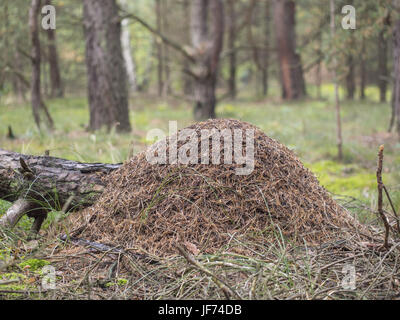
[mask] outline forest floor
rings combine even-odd
[[[344,142],[344,162],[337,162],[335,110],[332,101],[332,86],[324,86],[323,95],[329,98],[322,100],[309,99],[294,103],[283,102],[278,99],[255,99],[243,95],[236,101],[221,101],[217,108],[217,116],[221,118],[233,118],[249,122],[259,127],[269,136],[279,141],[295,152],[303,163],[314,172],[323,186],[364,223],[380,225],[377,215],[376,166],[378,149],[381,144],[385,145],[383,178],[396,208],[400,208],[400,141],[395,135],[387,132],[390,115],[390,105],[377,103],[377,92],[372,88],[367,91],[367,101],[347,101],[342,104],[343,138]],[[172,98],[164,99],[141,95],[132,97],[130,102],[132,133],[123,134],[100,132],[92,133],[85,130],[89,117],[86,97],[72,97],[47,101],[56,128],[54,132],[38,131],[34,125],[29,104],[18,105],[4,100],[0,105],[0,148],[27,154],[43,155],[47,149],[52,156],[85,162],[122,162],[145,148],[151,143],[145,140],[149,129],[160,128],[168,134],[168,121],[177,120],[179,130],[193,123],[191,103]],[[54,241],[55,227],[62,219],[58,211],[50,214],[42,230],[42,240],[26,241],[26,237],[31,221],[25,216],[13,231],[2,231],[0,238],[0,298],[61,298],[54,293],[47,295],[37,292],[37,284],[41,275],[41,268],[50,263],[40,252],[39,248]],[[289,258],[284,258],[285,247],[272,249],[279,260],[275,267],[268,263],[263,267],[271,271],[268,277],[285,278],[283,282],[273,288],[257,288],[252,286],[254,280],[260,277],[260,263],[253,259],[238,264],[243,272],[252,272],[244,286],[250,296],[241,293],[243,297],[261,299],[270,297],[293,298],[325,298],[324,288],[313,285],[307,286],[304,278],[310,279],[314,270],[306,263],[302,275],[298,269],[292,276],[285,277],[292,267]],[[179,298],[202,297],[200,293],[193,294],[188,288],[204,282],[203,289],[211,287],[209,277],[198,278],[194,277],[184,282],[183,275],[179,283],[170,283],[156,296],[141,296],[137,294],[137,298]],[[114,289],[112,299],[129,297],[123,289],[129,280],[120,277],[108,285]],[[287,288],[297,287],[292,282],[301,279],[304,286],[286,295],[282,293]],[[76,291],[69,298],[89,298],[91,293]],[[350,297],[357,298],[371,297],[364,288]],[[11,204],[0,200],[0,216]],[[211,264],[217,257],[203,257],[212,269],[219,263]],[[9,124],[16,138],[11,140],[6,137]],[[218,289],[203,296],[219,298]],[[177,268],[178,262],[174,260],[169,262]],[[229,257],[231,267],[233,262],[234,257]],[[376,297],[386,297],[380,292]],[[304,290],[304,294],[292,293]],[[2,270],[3,266],[7,266],[8,270]],[[332,298],[342,298],[338,295]]]

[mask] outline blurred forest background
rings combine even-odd
[[[0,8],[0,148],[28,154],[43,154],[48,150],[50,155],[85,162],[121,162],[145,148],[150,142],[145,140],[147,131],[155,127],[168,131],[168,120],[178,120],[179,129],[199,120],[215,117],[240,119],[255,124],[270,136],[287,145],[318,177],[323,185],[334,195],[357,198],[372,209],[376,209],[376,155],[380,144],[385,144],[384,179],[398,208],[400,204],[400,85],[399,80],[400,34],[399,1],[379,0],[295,0],[83,0],[1,0]],[[56,11],[56,28],[45,30],[41,21],[50,13],[42,10],[44,5],[53,5]],[[356,29],[343,29],[342,22],[348,13],[343,13],[342,8],[347,5],[355,7]],[[5,210],[10,204],[3,201],[0,205]]]

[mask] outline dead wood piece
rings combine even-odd
[[[48,211],[55,210],[71,211],[91,206],[103,191],[106,183],[104,177],[119,168],[122,164],[83,163],[47,156],[39,156],[25,155],[0,149],[0,198],[15,203],[0,220],[0,225],[13,227],[25,213],[36,219],[31,231],[38,231]]]

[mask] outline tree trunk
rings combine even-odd
[[[347,95],[347,99],[352,100],[354,99],[355,89],[355,82],[354,65],[352,53],[347,56],[347,68],[346,83]]]
[[[86,41],[86,60],[88,80],[88,91],[90,111],[90,130],[97,130],[105,127],[109,130],[115,126],[118,132],[124,131],[126,132],[131,130],[129,118],[128,99],[128,91],[121,44],[121,25],[115,0],[83,0],[84,26],[84,30]]]
[[[163,49],[163,46],[161,40],[156,37],[155,40],[156,40],[157,54],[157,69],[158,91],[158,96],[161,97],[163,93],[164,83],[163,75],[164,71]],[[161,4],[161,0],[157,0],[155,1],[156,7],[156,14],[157,32],[161,33],[162,31],[162,21]]]
[[[17,98],[18,103],[22,103],[27,101],[26,100],[25,94],[27,90],[28,88],[29,90],[29,83],[26,83],[26,80],[22,80],[21,78],[21,74],[14,73],[13,78],[14,76],[15,85],[14,92]],[[15,51],[13,64],[13,68],[18,72],[19,72],[23,69],[23,65],[21,57],[19,50],[17,50],[17,44],[15,44]]]
[[[122,22],[122,28],[121,41],[126,71],[128,77],[129,87],[131,92],[136,92],[137,90],[136,70],[136,66],[132,56],[131,48],[130,43],[130,33],[129,28],[128,19],[124,19]],[[126,0],[121,0],[121,4],[124,9],[127,5]]]
[[[385,37],[385,29],[379,32],[378,41],[378,69],[379,67],[378,74],[378,83],[380,94],[380,102],[385,103],[386,101],[387,84],[389,75],[387,65],[387,59],[388,43],[386,38]]]
[[[228,40],[229,60],[229,78],[228,83],[229,91],[229,95],[231,99],[235,99],[237,91],[236,90],[236,53],[235,49],[236,35],[236,19],[235,4],[235,0],[228,0],[227,5],[228,27]]]
[[[265,2],[265,37],[264,46],[265,44],[264,55],[263,60],[264,62],[262,70],[262,78],[263,92],[263,96],[266,97],[268,92],[268,72],[269,66],[270,34],[270,2],[271,1],[267,0]]]
[[[286,0],[274,0],[275,8],[274,13],[277,45],[280,67],[282,90],[282,98],[290,100],[301,98],[306,95],[305,85],[301,61],[299,54],[296,53],[295,17],[296,8],[294,1]]]
[[[170,67],[169,46],[164,43],[162,43],[163,49],[163,62],[165,75],[165,79],[163,89],[163,96],[167,96],[171,94],[171,72]],[[163,0],[162,3],[161,8],[162,16],[161,14],[162,19],[161,21],[162,25],[162,29],[165,34],[169,34],[169,28],[168,17],[170,16],[168,10],[168,0]]]
[[[9,45],[8,32],[4,32],[2,36],[2,40],[3,50],[1,58],[2,58],[2,61],[0,61],[0,93],[4,88],[4,86],[6,78],[6,74],[5,70],[7,66],[7,64],[9,60],[9,50],[8,52]],[[9,30],[9,20],[8,3],[6,2],[4,3],[3,12],[3,22],[5,31]]]
[[[48,38],[48,60],[50,68],[50,84],[51,88],[50,97],[63,97],[63,90],[60,73],[57,50],[56,41],[56,31],[50,28],[46,31]],[[46,5],[51,5],[51,0],[46,0]]]
[[[342,135],[341,114],[341,110],[339,96],[339,87],[337,73],[337,68],[338,66],[336,54],[337,54],[334,44],[336,31],[335,22],[335,0],[330,0],[330,18],[331,40],[331,45],[334,51],[332,55],[333,59],[333,73],[334,77],[335,97],[336,124],[337,134],[338,161],[343,161],[343,148]]]
[[[318,59],[316,71],[316,77],[317,95],[317,99],[320,100],[321,100],[322,96],[322,89],[321,91],[322,82],[321,63],[322,63],[321,59]],[[317,39],[318,43],[318,50],[317,52],[319,58],[322,54],[322,32],[320,31],[319,30]]]
[[[393,61],[394,75],[393,95],[392,114],[392,123],[395,127],[400,139],[400,19],[399,18],[394,22],[393,41],[393,55],[394,63]],[[399,12],[400,10],[400,0],[393,1],[395,9]]]
[[[104,177],[111,172],[119,168],[121,164],[103,164],[99,163],[89,164],[76,162],[47,156],[35,156],[25,155],[0,149],[0,198],[17,204],[11,208],[11,212],[0,219],[0,225],[9,225],[14,226],[19,218],[26,213],[34,218],[42,217],[52,210],[77,210],[92,205],[102,192],[105,186]]]
[[[187,73],[190,67],[190,61],[185,57],[183,57],[183,70],[182,74],[183,90],[184,95],[189,96],[193,95],[193,80],[191,76]],[[189,45],[190,41],[190,7],[189,0],[183,0],[182,4],[183,6],[183,20],[184,30],[185,45]]]
[[[210,2],[207,0],[193,0],[191,14],[191,31],[192,43],[194,51],[195,65],[192,72],[194,75],[194,97],[195,101],[194,116],[196,120],[201,120],[211,118],[215,118],[215,113],[216,99],[215,94],[218,70],[220,54],[222,48],[223,40],[224,21],[223,6],[222,0],[215,0]],[[210,28],[207,22],[209,8],[211,12],[210,23]]]
[[[360,98],[361,100],[365,100],[366,96],[365,94],[366,84],[366,74],[367,76],[366,69],[366,56],[365,43],[365,39],[363,36],[362,41],[362,45],[360,61]]]
[[[31,53],[32,69],[31,98],[32,108],[34,119],[39,130],[40,128],[40,110],[43,110],[47,119],[48,125],[51,130],[54,126],[54,123],[42,98],[41,93],[41,79],[40,75],[41,69],[41,60],[40,45],[39,34],[38,17],[40,10],[40,0],[32,0],[31,5],[29,12],[29,24],[32,47]]]

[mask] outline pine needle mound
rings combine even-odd
[[[222,248],[235,238],[245,243],[256,243],[266,246],[276,239],[277,234],[291,243],[316,245],[350,235],[356,223],[346,210],[339,206],[319,183],[311,171],[307,169],[289,149],[275,140],[270,138],[251,124],[235,120],[220,119],[198,123],[191,126],[199,136],[202,129],[254,129],[254,171],[248,175],[237,175],[234,170],[243,165],[233,164],[204,164],[174,165],[150,164],[146,159],[145,152],[138,154],[109,176],[107,188],[95,205],[83,211],[82,216],[74,223],[85,227],[79,236],[89,240],[126,248],[132,248],[156,255],[165,257],[177,253],[176,244],[183,244],[193,253],[212,253]],[[224,145],[221,138],[221,150]],[[249,245],[249,250],[256,250]],[[178,147],[185,143],[180,141]]]

